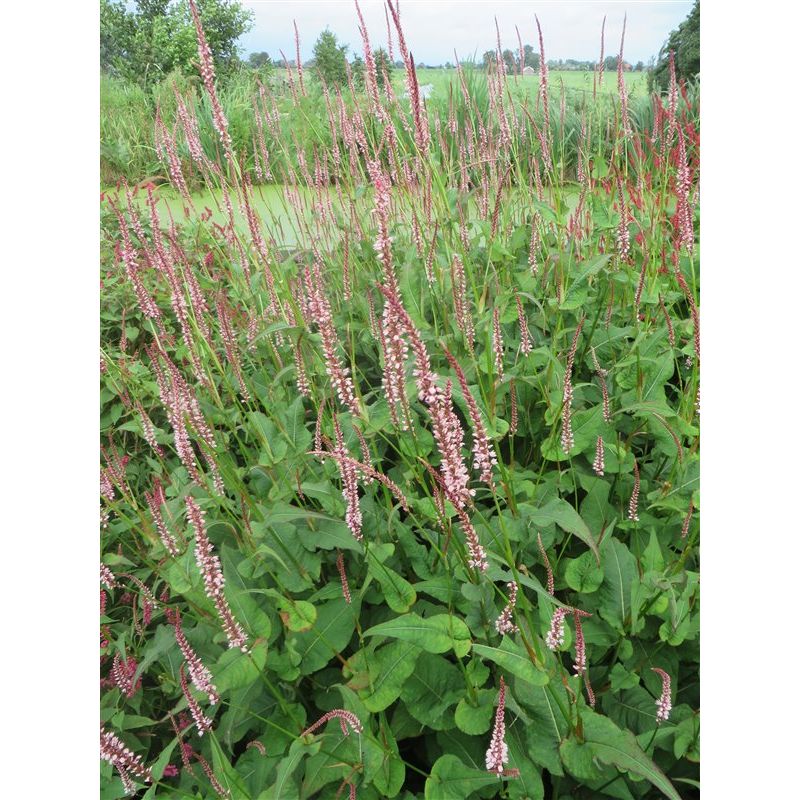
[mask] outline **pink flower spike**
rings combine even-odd
[[[174,612],[167,612],[167,618],[174,627],[176,640],[187,664],[192,682],[197,690],[206,694],[210,705],[215,705],[219,700],[219,695],[213,681],[212,675],[188,641],[182,628],[180,613],[176,608]]]
[[[323,715],[320,719],[305,730],[300,735],[302,736],[311,733],[326,723],[330,720],[335,718],[339,720],[342,731],[345,736],[349,735],[348,725],[358,734],[363,733],[363,725],[355,714],[344,709],[333,709]]]
[[[531,353],[533,348],[531,341],[529,329],[523,308],[518,294],[515,293],[515,298],[517,309],[521,335],[520,351],[523,355],[527,355]]]
[[[546,637],[546,645],[551,651],[555,651],[563,645],[564,641],[564,620],[567,613],[568,609],[564,607],[557,607],[552,618],[550,628]]]
[[[530,244],[529,248],[528,261],[532,276],[535,278],[538,270],[538,264],[537,260],[540,243],[540,237],[538,228],[539,220],[538,213],[534,215],[532,222]],[[538,175],[538,167],[537,169],[537,177]]]
[[[112,731],[106,731],[101,725],[100,732],[100,757],[114,766],[119,772],[127,793],[131,794],[136,790],[130,778],[130,773],[148,783],[152,781],[151,771],[143,764],[141,756],[134,754]]]
[[[583,676],[584,682],[590,707],[594,708],[596,704],[596,700],[594,692],[590,682],[589,675],[588,671],[584,671]]]
[[[690,500],[689,508],[686,516],[683,523],[682,528],[681,535],[681,539],[685,539],[688,534],[694,510],[693,501]]]
[[[481,572],[485,572],[488,568],[488,564],[486,551],[480,543],[478,536],[467,514],[461,509],[456,509],[465,535],[469,557],[468,562],[469,566],[477,569]]]
[[[222,623],[230,648],[237,647],[246,652],[247,635],[236,621],[225,597],[223,589],[225,582],[220,560],[212,551],[213,547],[207,535],[203,512],[195,499],[188,495],[185,500],[188,518],[195,530],[195,557],[204,582],[206,596],[213,602]]]
[[[541,534],[537,531],[537,540],[539,551],[545,566],[547,574],[547,591],[552,597],[554,594],[554,578],[553,571],[541,538]]]
[[[572,401],[573,397],[572,374],[578,341],[585,320],[583,316],[576,328],[568,355],[567,363],[565,371],[563,397],[561,447],[567,455],[574,445],[574,438],[571,420]]]
[[[624,16],[623,27],[618,60],[618,88],[622,118],[622,134],[624,138],[630,137],[632,132],[628,108],[628,98],[623,73],[624,60],[623,59],[624,43],[627,15]]]
[[[215,85],[215,73],[212,54],[207,41],[195,0],[189,0],[189,5],[197,36],[198,50],[201,76],[211,104],[213,125],[219,135],[229,166],[233,169],[235,164],[232,150],[233,146],[228,127],[228,122],[217,95]]]
[[[628,518],[632,521],[639,521],[638,510],[638,503],[640,488],[640,476],[637,462],[634,458],[634,484],[628,508]]]
[[[586,661],[586,648],[584,635],[582,629],[581,618],[591,616],[590,613],[575,608],[571,609],[575,626],[575,644],[576,652],[574,665],[575,675],[585,675],[587,670]]]
[[[110,568],[105,564],[101,562],[100,567],[100,581],[101,585],[105,585],[109,590],[116,588],[118,584]]]
[[[231,797],[230,793],[226,788],[222,786],[215,774],[211,766],[200,753],[194,753],[194,756],[201,766],[205,774],[218,796],[227,799]]]
[[[343,553],[339,549],[336,563],[339,573],[341,581],[343,594],[345,601],[349,604],[352,602],[345,567]]]
[[[495,306],[493,310],[493,332],[492,343],[494,354],[494,361],[496,374],[498,380],[502,380],[503,376],[503,354],[504,346],[501,328],[500,329],[499,309]]]
[[[456,373],[463,396],[466,403],[472,427],[473,449],[473,468],[480,471],[479,480],[492,485],[492,467],[498,463],[490,445],[488,436],[476,402],[469,388],[466,377],[460,365],[451,353],[445,348],[444,353],[449,363]]]
[[[166,502],[166,497],[163,486],[157,476],[153,481],[153,486],[152,491],[145,490],[144,494],[146,502],[154,521],[162,543],[169,554],[176,557],[179,553],[178,543],[167,528],[161,509]]]
[[[137,662],[132,657],[124,656],[124,659],[117,653],[114,658],[111,673],[114,684],[118,687],[123,695],[128,698],[132,698],[141,687],[141,677],[134,685],[133,678],[137,669]]]
[[[180,665],[180,679],[182,691],[187,701],[188,707],[197,727],[198,736],[202,737],[204,733],[212,730],[212,720],[205,716],[198,702],[190,692],[183,664]]]
[[[512,614],[516,604],[518,591],[518,586],[516,582],[512,581],[507,584],[509,592],[509,599],[507,604],[500,615],[495,621],[495,628],[500,635],[518,632],[519,628],[512,620]]]
[[[489,748],[486,753],[486,769],[491,772],[502,774],[504,770],[504,765],[508,763],[508,747],[505,741],[505,725],[504,721],[505,707],[505,681],[501,675],[498,702],[498,706],[496,712],[493,732]]]
[[[604,442],[602,436],[598,436],[596,444],[596,452],[593,464],[593,469],[596,475],[602,477],[604,474],[605,465],[604,458]]]
[[[668,720],[672,706],[671,699],[671,678],[663,669],[657,668],[651,668],[651,670],[657,673],[662,678],[662,694],[656,702],[657,709],[656,720],[658,724],[664,721]]]
[[[345,521],[352,534],[357,541],[363,541],[362,526],[363,519],[360,507],[358,491],[358,473],[350,461],[340,426],[334,413],[333,417],[336,439],[336,447],[332,454],[336,458],[342,481],[342,494],[346,504]]]
[[[303,76],[302,60],[300,56],[300,40],[297,25],[295,20],[293,20],[295,39],[296,57],[295,61],[301,93],[303,96],[307,96],[304,85]]]

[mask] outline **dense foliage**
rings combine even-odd
[[[348,73],[347,50],[347,45],[340,45],[335,34],[326,29],[319,36],[314,46],[313,53],[313,63],[315,72],[329,85],[340,87],[346,86]]]
[[[195,34],[187,0],[136,0],[133,8],[121,0],[100,0],[100,64],[103,71],[148,89],[176,70],[185,75],[197,74],[197,51]],[[208,42],[219,74],[224,76],[239,66],[238,39],[252,28],[253,12],[242,7],[238,0],[198,0],[198,5],[203,15]]]
[[[648,76],[648,85],[651,90],[656,89],[663,92],[667,90],[670,80],[670,53],[674,54],[674,66],[677,77],[686,81],[694,81],[700,74],[700,5],[699,0],[695,0],[692,10],[686,19],[671,33],[660,51],[657,62]]]
[[[632,125],[622,73],[614,118],[599,97],[580,108],[574,163],[565,166],[566,111],[544,81],[537,118],[501,69],[478,81],[463,70],[446,115],[428,114],[409,63],[407,101],[378,86],[365,41],[365,90],[327,94],[331,114],[306,152],[279,130],[280,114],[266,86],[248,100],[259,136],[242,158],[229,139],[235,124],[219,102],[208,62],[203,100],[213,136],[200,136],[196,105],[177,92],[175,128],[161,126],[157,140],[180,207],[169,213],[153,185],[104,194],[102,205],[101,416],[101,760],[103,799],[137,791],[141,797],[321,798],[689,798],[699,785],[699,452],[699,240],[697,234],[699,136],[696,102],[673,82],[668,106],[654,97],[650,126]],[[285,184],[283,222],[259,209],[247,162]],[[212,208],[197,206],[183,174],[190,166],[217,187]],[[300,116],[312,87],[290,87]]]

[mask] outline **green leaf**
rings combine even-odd
[[[344,521],[322,515],[318,515],[313,527],[298,527],[298,536],[304,547],[312,552],[317,549],[332,550],[336,549],[349,550],[359,553],[364,553],[363,545],[355,539]]]
[[[655,531],[651,529],[649,543],[642,555],[640,562],[642,567],[642,572],[661,572],[664,568],[664,558]]]
[[[321,747],[320,752],[309,757],[306,762],[301,787],[301,797],[305,798],[314,796],[320,788],[331,782],[340,783],[350,769],[348,762],[359,761],[359,737],[354,735],[342,736],[338,726],[331,726],[332,735]],[[318,729],[317,734],[323,733]]]
[[[457,667],[441,656],[428,653],[421,653],[415,669],[402,688],[401,698],[409,714],[424,725],[436,730],[446,730],[454,726],[454,715],[451,709],[463,695],[464,690],[463,675]]]
[[[639,675],[630,672],[620,663],[616,663],[612,668],[610,674],[610,681],[612,692],[618,692],[627,689],[631,689],[639,684]]]
[[[699,761],[699,720],[694,714],[686,719],[682,720],[676,727],[673,746],[673,751],[676,758],[681,758],[685,757],[689,760],[694,761]]]
[[[509,762],[508,767],[520,769],[519,777],[509,780],[507,784],[509,796],[513,800],[544,800],[544,788],[540,772],[531,760],[531,753],[529,745],[530,739],[529,733],[521,719],[507,726],[506,735],[509,751]]]
[[[604,580],[600,590],[600,615],[619,632],[623,632],[628,617],[631,611],[631,588],[634,581],[639,581],[635,558],[624,544],[615,538],[606,538],[603,543],[602,553],[603,559]]]
[[[375,651],[373,660],[370,664],[369,674],[372,678],[370,687],[359,694],[366,708],[373,713],[384,710],[394,702],[400,695],[403,685],[413,672],[420,650],[398,641],[386,645]]]
[[[253,522],[254,533],[264,536],[268,528],[285,523],[296,523],[296,532],[304,548],[311,552],[319,548],[327,550],[340,549],[353,550],[360,553],[364,552],[363,545],[354,538],[343,520],[319,512],[293,506],[287,503],[279,502],[270,507],[258,506],[264,517],[263,522]]]
[[[444,653],[452,648],[459,657],[464,657],[472,645],[469,630],[462,620],[452,615],[444,614],[424,618],[414,613],[409,613],[372,627],[364,632],[364,636],[382,635],[407,641],[420,647],[430,653]]]
[[[536,686],[545,686],[549,680],[547,673],[534,666],[525,650],[508,637],[504,637],[499,648],[475,644],[472,652],[483,656],[498,664],[501,668]]]
[[[300,800],[298,782],[295,774],[298,767],[305,756],[317,753],[322,745],[317,741],[307,745],[302,739],[297,739],[291,744],[288,755],[280,761],[278,765],[275,783],[259,795],[258,800]]]
[[[587,710],[583,712],[584,738],[594,754],[600,761],[644,778],[671,800],[681,800],[679,795],[670,781],[646,753],[641,749],[632,733],[620,729],[608,718]]]
[[[578,741],[574,737],[569,737],[561,742],[558,750],[565,768],[573,777],[582,782],[595,782],[603,779],[603,770],[594,762],[594,753],[589,745],[584,742]]]
[[[478,690],[475,705],[468,697],[464,697],[458,702],[455,712],[455,723],[460,730],[469,735],[480,735],[486,733],[491,726],[495,710],[494,705],[497,692],[493,690]]]
[[[266,662],[267,644],[263,642],[252,648],[249,652],[245,653],[238,649],[230,649],[224,652],[211,671],[214,677],[214,682],[220,694],[231,690],[244,688],[257,680]]]
[[[525,710],[532,714],[532,720],[526,725],[527,735],[527,753],[535,763],[545,768],[552,775],[561,776],[563,773],[558,748],[562,740],[568,733],[569,727],[552,695],[558,697],[565,709],[570,702],[562,682],[551,682],[545,687],[534,687],[520,680],[514,684],[514,693],[524,705]]]
[[[302,395],[298,395],[294,401],[285,412],[283,419],[286,429],[287,435],[291,443],[293,452],[297,454],[302,453],[308,450],[311,444],[313,438],[311,432],[305,428],[305,422],[306,414]]]
[[[601,254],[591,258],[580,264],[577,268],[579,273],[577,277],[570,286],[566,294],[567,298],[571,297],[578,288],[592,276],[598,273],[607,265],[611,258],[611,254]]]
[[[437,759],[425,784],[424,800],[464,800],[472,795],[476,790],[492,784],[500,784],[497,776],[486,772],[468,767],[456,756],[450,754],[446,754]]]
[[[164,769],[169,763],[172,753],[178,742],[177,738],[175,738],[170,742],[168,743],[156,761],[151,766],[151,770],[154,780],[158,781],[162,777]]]
[[[396,572],[385,565],[371,560],[369,571],[379,583],[383,592],[386,603],[392,610],[398,613],[406,613],[416,601],[417,597],[413,586]]]
[[[297,632],[306,631],[310,629],[316,621],[317,617],[317,609],[312,603],[302,600],[295,600],[291,601],[284,600],[280,605],[281,610],[280,615],[288,630]]]
[[[354,596],[352,605],[347,603],[342,597],[320,604],[317,609],[317,620],[308,631],[295,634],[287,638],[300,655],[300,665],[301,674],[308,675],[322,668],[337,654],[344,650],[353,634],[358,613],[358,604]]]
[[[555,523],[564,530],[575,535],[588,546],[594,554],[598,565],[601,561],[597,545],[593,536],[582,519],[571,505],[561,498],[552,498],[543,508],[533,511],[530,516],[533,524],[539,526],[545,526]]]
[[[398,794],[403,785],[405,777],[405,765],[399,754],[397,744],[389,725],[383,724],[380,729],[378,739],[381,746],[369,739],[364,739],[363,743],[364,753],[364,782],[371,782],[382,798],[391,798]]]
[[[568,560],[565,572],[565,580],[568,586],[575,591],[587,594],[595,592],[603,582],[604,574],[602,568],[598,566],[591,553],[586,552],[577,558]]]

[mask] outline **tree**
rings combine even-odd
[[[514,74],[517,70],[517,60],[514,52],[510,49],[506,49],[502,51],[502,58],[507,74]]]
[[[385,82],[385,75],[391,80],[393,66],[385,49],[380,48],[374,52],[374,58],[376,66],[377,76],[377,81],[379,88],[383,89]]]
[[[675,69],[678,80],[694,81],[700,72],[700,7],[699,0],[695,0],[695,4],[686,19],[680,24],[678,28],[670,33],[669,37],[661,49],[655,66],[648,75],[648,89],[662,92],[667,90],[670,78],[669,61],[670,50],[675,52]]]
[[[101,69],[128,79],[148,88],[176,69],[186,74],[199,74],[196,33],[187,0],[136,0],[134,9],[129,10],[121,0],[101,0],[100,19],[100,43]],[[238,0],[196,0],[218,76],[223,77],[240,66],[238,39],[253,27],[253,12],[243,8]]]
[[[355,87],[359,89],[363,89],[365,85],[364,73],[365,71],[365,63],[362,57],[358,55],[356,55],[350,65],[351,74]]]
[[[607,56],[604,60],[604,67],[606,71],[616,71],[618,66],[619,58],[620,57],[613,55]]]
[[[272,60],[268,53],[264,51],[250,53],[247,64],[253,69],[258,70],[270,70],[273,66]]]
[[[530,44],[526,44],[523,49],[524,55],[524,66],[529,66],[538,71],[539,69],[540,54],[534,50],[534,49]]]
[[[346,53],[348,49],[347,45],[339,45],[336,36],[327,28],[319,36],[314,46],[314,64],[322,79],[329,85],[343,85],[347,82]]]
[[[129,15],[123,1],[101,0],[100,9],[100,57],[101,69],[112,74],[125,74],[126,66],[131,59],[134,46],[135,30],[133,15]]]

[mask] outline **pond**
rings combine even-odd
[[[278,184],[266,184],[253,187],[253,208],[277,243],[283,246],[290,246],[298,242],[297,219],[285,196],[286,189],[299,193],[303,203],[305,214],[309,220],[314,212],[314,203],[318,201],[319,193],[300,186],[290,187]],[[198,215],[210,212],[209,221],[221,225],[227,224],[228,218],[221,189],[204,189],[190,194]],[[166,223],[171,215],[177,222],[184,218],[185,201],[172,186],[157,186],[153,191],[159,215]],[[120,193],[114,186],[103,190],[101,197],[101,205],[105,194],[124,206],[126,202],[124,192]],[[140,189],[135,195],[135,203],[143,210],[147,209],[147,192]],[[236,224],[246,231],[247,223],[234,200],[234,216]],[[328,189],[334,207],[338,206],[338,195],[332,187]]]
[[[298,192],[302,200],[305,221],[312,221],[319,198],[318,192],[302,186],[290,186],[278,184],[266,184],[253,187],[253,208],[263,222],[264,228],[280,247],[290,247],[305,237],[299,233],[297,217],[286,198],[287,191]],[[209,221],[222,226],[228,223],[222,192],[217,189],[204,189],[190,194],[197,213],[210,213]],[[166,225],[171,216],[178,222],[184,218],[185,201],[171,186],[163,185],[153,189],[159,214]],[[578,201],[578,189],[573,185],[562,187],[561,196],[568,209],[573,210]],[[117,188],[111,187],[104,190],[101,196],[108,196],[125,207],[124,193],[119,196]],[[247,223],[234,200],[234,219],[243,232],[248,232]],[[147,192],[140,189],[135,195],[135,201],[143,212],[147,207]],[[333,186],[323,190],[328,193],[332,206],[336,209],[340,207],[338,193]],[[476,206],[474,194],[470,193],[467,198],[468,215],[472,216],[472,211]],[[513,188],[507,197],[514,194]]]

